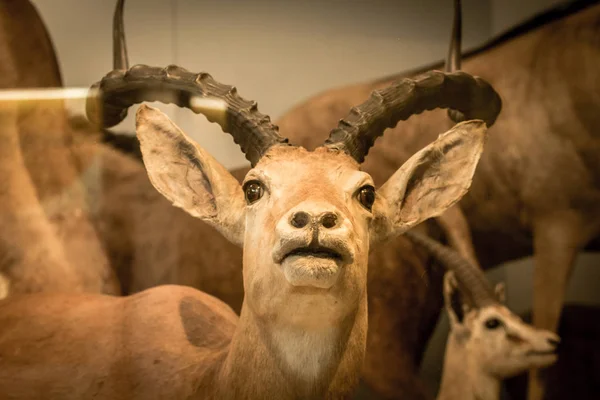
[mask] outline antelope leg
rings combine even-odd
[[[586,241],[583,234],[583,225],[578,215],[570,213],[566,215],[556,215],[537,222],[534,226],[534,267],[533,290],[533,323],[536,328],[546,329],[556,332],[565,298],[566,291],[578,251],[583,247]],[[540,370],[531,370],[529,376],[528,400],[542,400],[544,393],[544,389],[540,376]]]

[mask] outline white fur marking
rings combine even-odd
[[[276,346],[280,352],[284,361],[291,371],[296,374],[301,378],[308,381],[315,381],[320,375],[322,370],[330,363],[332,359],[337,337],[337,331],[334,329],[326,331],[313,332],[284,330],[276,331],[273,338]]]

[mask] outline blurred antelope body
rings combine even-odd
[[[118,294],[120,289],[96,231],[90,220],[86,187],[80,178],[81,166],[76,156],[63,102],[59,100],[41,101],[1,101],[0,115],[2,147],[0,151],[0,168],[6,188],[0,194],[0,218],[2,222],[0,233],[0,274],[7,283],[0,295],[48,291],[79,291]],[[50,37],[34,6],[29,1],[13,0],[0,3],[0,89],[43,88],[63,85]]]

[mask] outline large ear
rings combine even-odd
[[[484,122],[480,120],[471,120],[457,124],[449,131],[441,135],[432,143],[411,157],[382,187],[378,192],[387,200],[388,208],[388,214],[394,233],[401,233],[429,218],[438,216],[461,199],[470,187],[473,175],[483,149],[487,128]]]
[[[160,110],[141,104],[136,115],[136,129],[144,162],[150,181],[156,189],[176,206],[181,208],[193,216],[202,219],[217,229],[227,238],[234,243],[242,245],[245,226],[245,200],[240,184],[220,163],[187,136]]]

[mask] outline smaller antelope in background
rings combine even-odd
[[[499,400],[502,380],[518,375],[532,368],[543,368],[551,365],[558,359],[555,352],[560,338],[552,331],[537,329],[527,324],[504,305],[504,284],[499,284],[493,289],[480,269],[474,266],[453,251],[427,237],[408,231],[405,236],[426,248],[449,269],[444,278],[444,295],[445,307],[449,318],[450,330],[447,341],[442,380],[437,400]]]

